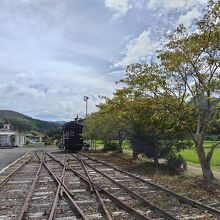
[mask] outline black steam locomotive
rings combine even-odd
[[[83,143],[82,132],[83,126],[79,121],[77,117],[75,121],[72,121],[64,124],[63,127],[63,146],[66,151],[76,152],[82,149],[83,145]]]

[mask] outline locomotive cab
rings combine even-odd
[[[82,132],[83,126],[77,121],[72,121],[63,125],[63,142],[65,150],[68,151],[76,152],[82,149],[83,143]]]

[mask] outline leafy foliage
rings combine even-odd
[[[116,111],[113,107],[112,102],[111,104],[109,99],[106,104],[100,104],[99,107],[99,112],[92,113],[84,122],[84,126],[83,135],[84,137],[92,140],[99,139],[103,140],[106,145],[106,146],[113,140],[118,140],[118,145],[119,151],[121,150],[123,141],[125,138],[127,130],[126,124],[126,120],[124,120],[118,115],[119,111]]]
[[[120,81],[125,87],[115,92],[112,99],[105,98],[105,103],[99,106],[99,111],[91,115],[86,123],[90,131],[90,136],[99,138],[110,141],[114,139],[120,140],[119,133],[126,131],[125,133],[131,142],[135,158],[140,153],[148,157],[152,158],[157,162],[158,158],[166,158],[168,165],[177,167],[183,162],[181,157],[175,157],[176,153],[182,148],[186,147],[188,143],[181,141],[187,132],[193,141],[202,167],[204,180],[208,180],[213,178],[210,164],[213,153],[216,147],[220,144],[219,140],[212,146],[207,154],[204,149],[204,140],[213,127],[219,122],[220,108],[219,98],[220,91],[220,1],[211,0],[206,9],[205,14],[201,20],[197,21],[194,31],[189,31],[181,24],[174,33],[170,35],[167,42],[164,46],[158,53],[158,62],[155,64],[150,63],[142,64],[132,64],[127,67],[126,71],[125,78]]]
[[[166,163],[168,167],[172,170],[176,172],[180,172],[182,166],[185,166],[185,161],[183,157],[180,155],[172,154],[167,158],[167,162]]]
[[[104,143],[104,150],[107,151],[115,151],[119,149],[119,148],[118,144],[114,142],[109,142],[111,143]]]
[[[127,68],[126,77],[122,82],[128,85],[128,90],[134,100],[142,96],[154,103],[149,105],[153,111],[154,116],[149,118],[153,124],[153,128],[157,131],[164,131],[169,130],[172,123],[176,130],[175,135],[182,129],[186,130],[189,134],[194,142],[202,168],[204,180],[212,179],[213,175],[210,167],[210,163],[214,150],[220,143],[220,141],[213,145],[210,149],[206,156],[203,145],[205,138],[218,118],[220,110],[220,104],[215,101],[219,99],[220,89],[220,73],[219,69],[220,65],[220,1],[215,2],[210,1],[205,15],[201,20],[197,22],[197,29],[193,32],[188,32],[184,26],[180,25],[174,33],[169,38],[163,49],[158,52],[159,63],[155,64],[132,64]],[[169,122],[163,125],[163,120],[167,118]],[[158,127],[157,120],[162,122]],[[161,139],[162,134],[158,133]],[[148,128],[151,126],[148,123]]]

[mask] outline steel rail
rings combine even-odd
[[[70,204],[73,209],[79,214],[82,219],[87,220],[89,220],[77,204],[73,199],[72,197],[73,197],[64,183],[63,180],[61,180],[57,177],[55,175],[52,171],[46,164],[44,161],[47,161],[45,160],[47,153],[44,151],[42,151],[43,155],[43,157],[41,160],[38,154],[36,153],[37,156],[47,170],[51,176],[56,182],[58,184],[58,188],[60,184],[61,186],[60,191],[62,190],[62,186],[64,188],[63,190],[66,196],[66,197]],[[56,206],[54,210],[55,211],[54,214],[56,213]],[[64,165],[65,171],[66,169]],[[53,210],[53,205],[52,208]],[[53,204],[54,206],[54,203]]]
[[[111,154],[109,154],[117,158],[121,159],[121,160],[126,162],[132,164],[133,162],[131,158],[124,158],[117,155],[113,153]]]
[[[54,220],[56,215],[57,207],[59,199],[60,192],[62,188],[62,186],[60,182],[59,183],[56,193],[53,204],[52,209],[51,208],[50,214],[48,220]],[[65,177],[66,165],[67,161],[67,157],[66,156],[63,169],[62,174],[60,178],[60,181],[64,183]]]
[[[24,219],[25,214],[27,213],[29,204],[35,188],[37,182],[39,177],[40,171],[41,173],[42,165],[42,161],[40,164],[37,172],[34,179],[28,194],[26,198],[22,208],[20,214],[18,218],[18,220],[20,220]]]
[[[91,193],[92,192],[95,190],[93,184],[92,185],[92,180],[88,172],[88,171],[85,166],[81,159],[82,158],[80,158],[77,156],[73,154],[69,154],[73,156],[78,160],[79,160],[82,166],[84,171],[85,171],[86,175],[87,176],[89,181],[88,182],[90,189]]]
[[[87,220],[89,220],[82,210],[78,205],[74,199],[73,200],[73,195],[71,193],[68,189],[66,185],[58,178],[56,176],[51,169],[47,166],[45,162],[44,161],[42,162],[44,166],[48,171],[51,176],[56,182],[59,187],[59,182],[63,188],[63,191],[66,196],[67,199],[72,207],[82,219]],[[46,151],[45,153],[47,154]]]
[[[179,194],[169,190],[163,187],[146,180],[145,180],[140,177],[136,176],[133,174],[125,171],[112,165],[106,163],[97,159],[91,157],[81,153],[78,153],[81,155],[88,158],[89,159],[107,166],[118,171],[136,179],[142,182],[160,190],[171,196],[175,197],[176,198],[180,201],[184,203],[192,206],[196,208],[201,209],[205,211],[209,211],[212,214],[216,215],[220,215],[220,211],[207,205],[201,203],[192,199],[182,196]]]
[[[99,191],[98,193],[97,187],[93,185],[93,182],[91,177],[87,169],[86,168],[84,163],[78,155],[76,155],[70,154],[73,156],[77,158],[81,164],[85,172],[90,184],[93,189],[93,190],[95,193],[99,203],[100,207],[100,208],[102,211],[104,215],[108,220],[112,220],[112,216],[111,215],[106,207],[106,206],[101,197]]]
[[[119,186],[119,187],[127,192],[130,196],[134,198],[138,201],[143,205],[147,207],[161,215],[167,219],[172,220],[177,219],[177,218],[173,216],[156,205],[155,205],[141,196],[137,194],[131,190],[121,184],[112,178],[110,176],[99,170],[93,166],[84,161],[84,164],[88,166],[94,170],[98,173],[99,173],[111,181],[115,184]]]
[[[0,182],[0,186],[2,186],[4,184],[14,175],[22,168],[28,163],[31,161],[35,153],[34,151],[31,156],[29,157],[31,158],[29,158],[17,168],[5,178]]]
[[[46,156],[45,151],[41,150],[37,151],[36,150],[36,155],[37,155],[40,161],[44,161]],[[41,152],[43,155],[41,159],[40,156],[39,157],[38,152]]]
[[[113,195],[101,187],[97,184],[92,181],[93,185],[97,187],[100,191],[100,193],[102,193],[114,203],[119,207],[131,214],[139,220],[152,220],[152,218],[148,217],[145,216],[140,213],[128,205],[123,202]],[[79,173],[70,167],[68,165],[67,169],[71,171],[77,176],[84,182],[89,186],[89,180],[84,176]],[[54,157],[46,152],[47,155],[63,166],[65,165],[60,161],[58,160]]]

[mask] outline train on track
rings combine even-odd
[[[80,121],[77,116],[77,118],[75,120],[64,124],[63,127],[63,147],[61,147],[67,151],[76,152],[82,150],[83,145],[83,141],[82,132],[83,126],[80,122]]]

